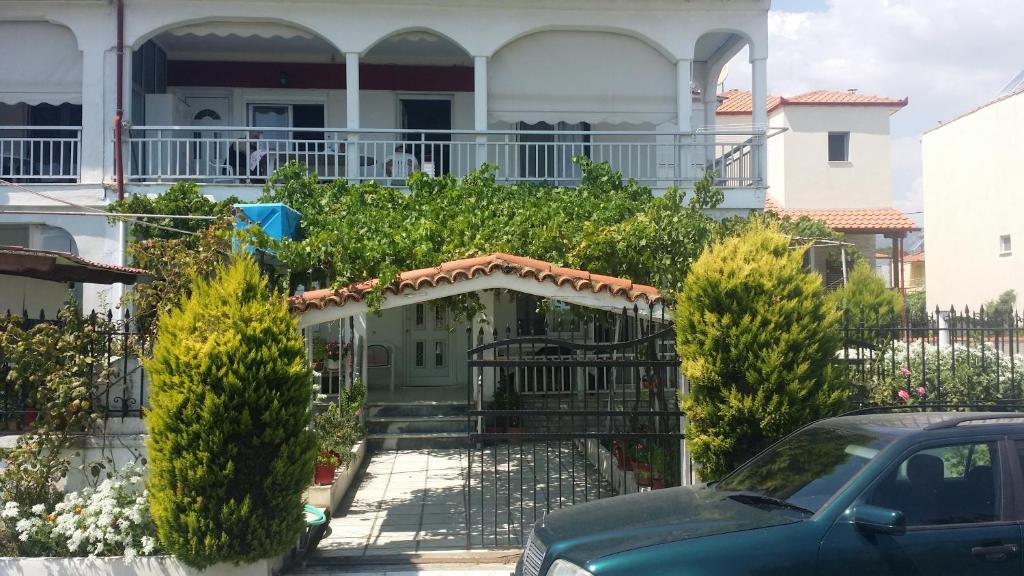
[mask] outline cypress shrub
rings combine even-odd
[[[864,260],[859,260],[850,273],[845,286],[834,292],[832,296],[840,310],[846,314],[851,328],[862,326],[868,330],[879,327],[889,328],[897,325],[903,310],[903,302],[898,292],[887,288],[885,281],[873,271],[870,265]],[[880,341],[892,340],[893,334],[889,334]]]
[[[792,249],[788,238],[769,225],[755,225],[739,236],[728,238],[708,248],[693,266],[678,299],[676,317],[677,343],[691,391],[681,402],[687,417],[687,439],[693,459],[700,465],[701,479],[710,480],[719,478],[800,425],[840,411],[846,401],[846,385],[829,377],[829,368],[840,343],[839,329],[840,313],[826,301],[819,275],[805,271],[802,262],[805,249]]]
[[[269,294],[266,281],[250,256],[238,255],[211,280],[196,279],[192,293],[179,308],[163,316],[152,360],[146,364],[152,378],[148,415],[151,510],[165,549],[191,566],[202,568],[218,562],[249,562],[282,554],[291,548],[304,526],[301,493],[311,480],[316,442],[310,430],[311,377],[301,337],[282,297]]]

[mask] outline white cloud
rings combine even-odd
[[[920,210],[921,187],[919,136],[925,130],[989,100],[1024,66],[1021,48],[1024,43],[1024,2],[1017,0],[830,0],[825,12],[770,12],[769,89],[772,94],[791,95],[814,89],[858,89],[861,93],[910,98],[910,105],[893,116],[893,190],[897,205],[909,212]],[[749,69],[744,52],[732,64],[728,87],[749,87]]]

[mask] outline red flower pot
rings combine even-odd
[[[613,447],[613,454],[616,462],[619,468],[624,468],[625,463],[625,459],[623,451],[621,446],[616,443]]]
[[[317,465],[315,470],[314,479],[314,484],[322,486],[331,485],[333,482],[336,470],[335,466]]]

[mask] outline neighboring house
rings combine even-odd
[[[922,140],[924,209],[926,241],[930,258],[927,273],[927,298],[929,309],[968,306],[974,309],[1010,289],[1024,295],[1024,271],[1020,251],[1024,236],[1024,221],[1019,217],[1024,206],[1024,187],[1019,176],[1006,168],[1020,165],[1024,154],[1024,84],[1021,74],[1000,96],[980,107],[967,112],[924,134]]]
[[[902,239],[919,227],[905,215],[892,207],[890,131],[890,116],[907,105],[909,100],[859,94],[854,91],[836,91],[818,90],[791,97],[770,96],[767,101],[769,124],[786,130],[771,137],[767,145],[769,194],[764,210],[793,217],[805,216],[824,221],[833,229],[840,232],[874,265],[874,257],[879,236],[891,239],[897,259],[902,259]],[[749,123],[753,99],[749,91],[730,90],[724,93],[717,111],[719,126]],[[815,268],[824,273],[829,286],[843,282],[842,260],[825,254],[836,251],[822,249],[812,256]],[[890,285],[902,285],[895,276]]]
[[[903,276],[906,293],[925,291],[925,281],[926,269],[925,252],[921,251],[904,255],[903,264]],[[881,277],[887,280],[892,288],[892,255],[885,253],[876,253],[875,257],[876,261],[875,269]]]
[[[716,127],[716,82],[724,65],[745,47],[749,48],[754,91],[766,102],[767,0],[692,0],[687,2],[591,0],[492,2],[321,1],[257,2],[210,0],[10,1],[0,3],[0,44],[11,57],[0,62],[0,177],[17,185],[0,187],[0,206],[26,213],[0,215],[0,224],[22,235],[28,226],[60,227],[74,239],[79,255],[103,262],[124,264],[124,230],[102,219],[55,214],[80,209],[61,202],[102,208],[121,194],[159,193],[177,180],[194,179],[215,199],[233,194],[248,202],[257,197],[268,174],[287,161],[302,161],[322,179],[373,180],[402,187],[410,170],[462,176],[485,162],[496,164],[498,181],[575,183],[580,175],[571,158],[582,155],[604,162],[658,191],[674,185],[689,188],[708,168],[716,171],[726,195],[719,214],[741,214],[764,207],[767,106],[756,106],[743,126]],[[102,297],[116,303],[119,293],[92,286],[82,294],[89,308]],[[118,23],[123,25],[124,58],[118,57]]]

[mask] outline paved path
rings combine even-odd
[[[470,494],[471,527],[467,531],[465,494],[467,450],[461,449],[434,449],[382,452],[372,455],[355,495],[338,511],[315,555],[321,559],[342,557],[347,561],[370,556],[437,553],[460,554],[466,549],[468,532],[475,548],[520,550],[522,546],[520,531],[526,534],[544,511],[610,494],[607,482],[598,482],[595,469],[567,442],[562,445],[525,444],[474,452],[472,487]]]

